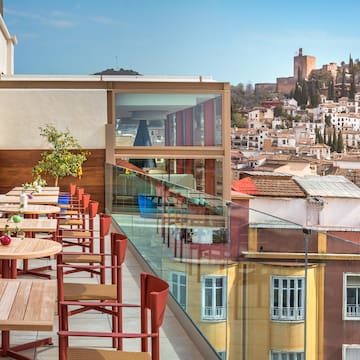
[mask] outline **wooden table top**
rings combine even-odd
[[[51,205],[35,205],[31,204],[29,205],[25,208],[20,209],[19,204],[1,204],[0,202],[0,212],[9,213],[18,213],[20,212],[24,214],[33,214],[37,215],[52,214],[56,214],[60,212],[61,211],[60,207]]]
[[[59,187],[46,187],[42,188],[41,192],[35,192],[32,190],[25,190],[25,192],[28,193],[33,193],[34,196],[58,196],[60,191],[59,192]],[[8,196],[19,196],[24,190],[22,187],[14,187],[14,188],[5,194]]]
[[[58,202],[58,196],[54,195],[50,196],[38,196],[34,195],[33,198],[29,198],[28,200],[28,204],[37,204],[56,205]],[[10,196],[3,194],[1,195],[0,196],[0,203],[7,204],[11,204],[11,203],[15,204],[19,204],[20,202],[20,197],[18,196]]]
[[[51,240],[47,239],[33,238],[20,238],[12,237],[12,242],[8,245],[0,245],[0,259],[28,259],[37,258],[54,255],[58,253],[62,250],[62,245],[58,242]]]
[[[8,230],[12,231],[19,227],[22,231],[29,232],[56,232],[57,228],[57,219],[39,218],[35,219],[27,218],[23,218],[19,223],[15,223],[12,219],[0,218],[0,231],[4,231],[7,224],[8,226]]]
[[[42,188],[43,192],[44,190],[51,191],[59,191],[60,188],[55,186],[54,187],[48,186],[46,186]],[[21,186],[16,186],[18,187],[15,187],[11,190],[23,190],[23,187]]]
[[[0,279],[0,330],[15,330],[50,331],[53,329],[54,318],[56,303],[57,289],[56,280],[15,279]]]

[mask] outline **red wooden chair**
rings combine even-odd
[[[160,328],[163,322],[169,290],[169,286],[167,282],[151,274],[141,273],[140,298],[140,312],[141,332],[137,333],[109,332],[71,331],[62,329],[58,332],[59,338],[59,360],[70,360],[89,359],[96,360],[100,359],[105,360],[160,360],[160,338],[159,336]],[[141,338],[141,352],[128,352],[120,350],[119,351],[90,348],[69,347],[69,337],[79,337],[107,337],[120,339],[127,338]],[[120,309],[132,305],[119,303],[116,308]],[[150,310],[151,327],[149,332],[148,315],[148,310]],[[151,338],[151,356],[150,358],[148,342]]]
[[[90,200],[90,194],[84,192],[84,188],[76,188],[76,198],[72,197],[70,204],[63,207],[61,212],[59,213],[58,218],[59,224],[60,226],[65,225],[75,226],[79,228],[85,227],[85,220]]]
[[[95,219],[98,212],[99,203],[96,201],[89,201],[86,207],[88,209],[88,213],[86,217],[88,221],[87,225],[85,221],[85,216],[81,219],[68,217],[66,218],[58,218],[58,235],[62,234],[60,238],[65,238],[65,234],[67,234],[69,239],[73,240],[65,241],[63,245],[66,246],[73,246],[77,245],[82,246],[84,251],[88,248],[91,252],[92,245],[91,247],[92,242],[83,240],[81,245],[81,237],[78,237],[78,241],[74,243],[74,233],[78,232],[83,235],[83,239],[90,238],[94,238],[95,229],[94,224]],[[73,227],[76,226],[76,228]]]
[[[111,265],[93,264],[70,264],[61,262],[62,254],[58,255],[60,259],[57,265],[58,298],[59,302],[58,310],[59,318],[59,330],[68,330],[68,317],[74,315],[90,310],[96,310],[103,313],[110,314],[112,318],[112,332],[121,331],[122,327],[122,312],[113,306],[122,302],[122,265],[124,261],[128,242],[128,238],[122,234],[113,232],[111,235],[111,254],[102,254],[105,256],[110,256],[111,260]],[[97,270],[102,269],[111,269],[111,283],[107,284],[87,283],[74,283],[64,281],[64,276],[67,270],[86,271]],[[121,343],[118,344],[118,340],[114,337],[113,342],[114,347],[121,347]]]
[[[64,251],[56,257],[59,264],[68,264],[69,268],[63,274],[68,274],[86,271],[90,273],[92,278],[95,275],[100,275],[100,284],[105,284],[105,262],[106,258],[105,241],[110,231],[111,222],[112,220],[111,215],[101,213],[99,216],[99,230],[98,234],[94,229],[94,217],[92,216],[95,211],[90,204],[89,210],[90,210],[89,220],[90,228],[89,230],[59,230],[58,240],[62,243],[64,248],[71,246],[80,246],[82,251]],[[82,268],[75,267],[71,269],[70,264],[82,264]],[[96,268],[92,266],[95,264],[102,265]],[[85,264],[89,264],[90,266],[86,267]]]

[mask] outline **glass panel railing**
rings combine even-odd
[[[360,228],[348,227],[303,226],[232,202],[225,202],[221,199],[172,182],[170,178],[159,178],[107,165],[107,174],[106,207],[142,257],[157,274],[169,282],[172,295],[184,313],[191,321],[221,359],[324,359],[325,352],[337,358],[356,358],[360,351],[360,336],[357,331],[360,318],[360,254],[358,233]]]

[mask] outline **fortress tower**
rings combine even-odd
[[[313,56],[303,55],[302,50],[302,48],[299,48],[299,52],[298,56],[294,56],[294,71],[293,75],[295,79],[295,81],[304,79],[307,80],[309,75],[314,68],[315,70],[316,62],[316,58]]]
[[[313,56],[303,55],[302,48],[299,48],[299,52],[297,56],[294,56],[294,72],[292,77],[281,77],[277,78],[276,87],[277,91],[281,93],[285,93],[289,94],[295,87],[297,81],[303,79],[307,80],[312,70],[314,70],[316,65],[316,58]]]

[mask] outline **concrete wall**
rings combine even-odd
[[[353,227],[360,226],[359,214],[360,210],[360,199],[342,198],[323,198],[324,202],[323,208],[318,210],[319,214],[315,222],[306,199],[287,199],[263,197],[257,197],[250,200],[249,208],[260,212],[250,211],[250,222],[263,222],[269,219],[269,215],[265,216],[261,213],[270,214],[275,217],[297,224],[305,226],[318,225],[329,227],[341,226],[344,227]]]
[[[269,214],[274,217],[276,217],[298,224],[306,224],[306,199],[302,198],[298,199],[284,198],[258,197],[250,199],[249,207],[251,209],[259,211],[259,213],[255,211],[250,211],[250,222],[263,222],[264,216],[262,213]],[[269,220],[269,215],[267,215],[267,219]]]
[[[53,124],[57,129],[62,131],[68,128],[73,136],[77,138],[82,148],[105,149],[105,126],[107,122],[107,102],[105,90],[33,89],[0,89],[0,149],[46,149],[48,145],[47,141],[39,135],[39,127],[43,127],[47,124]]]

